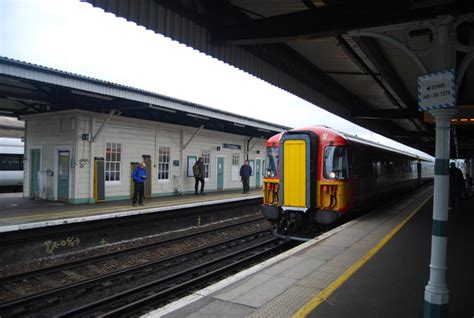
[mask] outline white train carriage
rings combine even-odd
[[[23,163],[24,145],[23,141],[19,138],[10,138],[0,137],[0,187],[4,188],[9,187],[20,189],[23,184]]]

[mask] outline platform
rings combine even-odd
[[[78,205],[42,200],[31,200],[22,197],[21,193],[0,194],[0,233],[18,230],[70,223],[74,223],[142,214],[186,208],[225,203],[237,201],[254,199],[262,197],[262,190],[254,190],[247,194],[243,194],[239,191],[219,192],[211,192],[204,195],[188,195],[153,198],[145,199],[145,206],[132,207],[131,201],[118,201]]]
[[[424,288],[428,281],[431,235],[432,193],[434,188],[430,186],[415,192],[391,205],[380,208],[363,217],[345,224],[295,248],[162,308],[149,313],[146,317],[306,317],[423,317]],[[474,276],[471,271],[474,265],[474,256],[467,251],[472,250],[472,235],[474,227],[474,214],[471,210],[472,200],[463,202],[463,210],[451,217],[449,223],[448,282],[451,298],[449,309],[451,317],[472,317],[474,310],[472,299],[474,292]]]

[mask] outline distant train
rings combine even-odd
[[[272,137],[267,142],[267,167],[264,179],[264,202],[262,206],[262,213],[271,222],[276,236],[299,240],[311,239],[316,233],[345,219],[355,211],[374,205],[380,198],[389,197],[394,193],[416,187],[434,179],[434,162],[391,148],[321,126],[286,131]]]
[[[7,188],[17,190],[21,190],[23,183],[23,162],[24,144],[20,138],[8,138],[0,137],[0,187],[3,189]]]

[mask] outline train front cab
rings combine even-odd
[[[314,213],[314,209],[317,205],[316,198],[316,184],[318,137],[313,131],[290,131],[282,135],[279,141],[278,158],[278,164],[279,168],[278,179],[274,178],[266,178],[264,190],[264,205],[262,208],[263,215],[274,224],[274,235],[295,238],[303,237],[306,239],[314,236],[315,223]],[[268,153],[275,153],[276,149],[267,148]]]
[[[350,198],[350,192],[348,180],[348,164],[346,147],[340,147],[324,142],[321,148],[322,155],[318,153],[320,144],[318,135],[312,131],[291,131],[282,135],[277,148],[274,143],[267,149],[268,163],[278,161],[279,170],[274,171],[275,165],[269,164],[266,177],[264,181],[264,204],[262,208],[263,215],[274,225],[274,235],[282,237],[301,240],[306,240],[313,237],[321,228],[334,223],[339,219]],[[327,135],[323,135],[323,139],[327,139]]]

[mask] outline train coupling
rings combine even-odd
[[[267,220],[271,221],[275,221],[279,220],[281,215],[280,214],[281,212],[280,207],[279,207],[275,205],[262,205],[261,208],[262,213]]]

